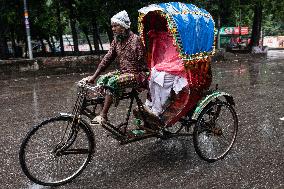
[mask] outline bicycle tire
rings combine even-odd
[[[73,116],[59,116],[44,121],[31,129],[22,142],[19,153],[19,158],[21,167],[25,175],[33,182],[41,185],[50,186],[58,186],[69,182],[80,175],[90,161],[95,146],[93,134],[85,124],[79,121],[77,132],[70,132],[70,124],[73,120]],[[67,136],[71,136],[69,141],[64,138]],[[66,149],[61,151],[58,149],[63,149],[64,143]],[[73,135],[69,134],[73,133]]]
[[[203,110],[198,117],[197,122],[194,128],[193,135],[193,141],[195,150],[200,157],[205,160],[209,162],[214,162],[225,157],[228,153],[232,147],[236,139],[238,128],[238,120],[237,115],[232,105],[226,102],[220,101],[210,102]],[[223,141],[228,137],[228,142]],[[217,155],[214,155],[215,152],[217,152]]]

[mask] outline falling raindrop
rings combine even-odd
[[[39,111],[38,102],[38,98],[35,86],[34,84],[33,89],[33,106],[34,110],[35,120],[36,122],[39,121]]]

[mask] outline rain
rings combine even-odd
[[[284,153],[284,73],[284,50],[269,50],[267,56],[240,54],[230,54],[227,59],[212,63],[213,79],[211,89],[218,83],[218,90],[226,92],[233,96],[236,104],[235,109],[238,115],[239,127],[236,141],[232,149],[224,159],[211,163],[204,161],[196,154],[191,137],[171,138],[167,140],[163,140],[156,138],[151,138],[121,146],[114,138],[110,137],[107,131],[100,127],[92,127],[96,142],[96,150],[90,163],[82,174],[69,183],[58,187],[63,189],[72,188],[132,188],[219,188],[284,188],[284,163],[283,159]],[[50,188],[35,184],[26,177],[20,168],[18,155],[21,143],[30,128],[44,120],[57,115],[61,112],[71,112],[76,94],[76,82],[92,73],[74,73],[68,74],[13,78],[0,80],[1,91],[0,95],[1,139],[1,188],[41,189]]]

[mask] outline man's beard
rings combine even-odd
[[[129,34],[129,32],[128,31],[124,32],[126,33],[114,34],[114,37],[117,41],[121,42],[128,38]]]

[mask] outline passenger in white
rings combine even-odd
[[[150,77],[149,84],[150,95],[151,99],[147,99],[145,104],[148,109],[154,114],[158,117],[165,109],[165,105],[171,94],[171,91],[173,91],[177,94],[186,86],[188,85],[187,78],[187,74],[184,69],[183,63],[173,43],[173,38],[167,31],[163,31],[151,30],[148,34],[150,43],[151,61],[150,59],[151,69],[151,73]]]

